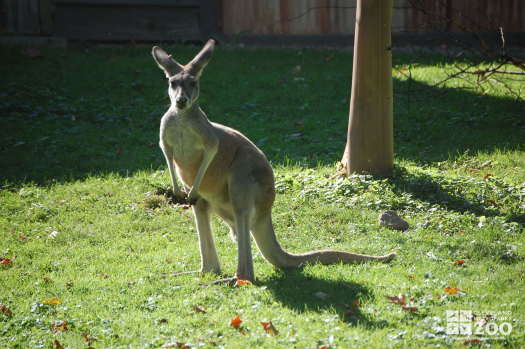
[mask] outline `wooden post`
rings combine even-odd
[[[393,168],[393,108],[392,85],[391,40],[391,23],[393,0],[357,0],[357,6],[354,48],[352,86],[346,148],[341,161],[346,170],[346,174],[359,173],[368,173],[381,176],[391,176]]]
[[[39,16],[40,22],[40,34],[44,35],[48,35],[52,34],[53,30],[53,17],[54,5],[53,0],[40,0]]]

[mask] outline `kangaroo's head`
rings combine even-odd
[[[168,93],[173,106],[180,110],[188,109],[197,101],[199,94],[199,79],[204,68],[211,58],[215,43],[214,39],[210,39],[199,53],[186,65],[181,65],[162,49],[160,47],[154,46],[152,50],[152,54],[154,59],[160,68],[164,71],[169,83]]]

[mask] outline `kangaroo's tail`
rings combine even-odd
[[[359,254],[333,250],[320,250],[308,252],[300,254],[291,254],[282,249],[276,238],[270,214],[267,214],[256,221],[252,228],[252,233],[259,249],[263,255],[270,263],[279,268],[291,268],[298,267],[304,264],[311,264],[315,263],[328,264],[334,264],[342,262],[346,264],[355,263],[362,263],[368,261],[373,261],[388,262],[397,256],[394,252],[383,256],[378,256]]]

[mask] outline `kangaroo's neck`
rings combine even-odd
[[[206,118],[206,116],[198,104],[199,103],[195,103],[190,106],[191,107],[181,109],[179,108],[174,104],[171,105],[170,109],[172,113],[178,117],[186,119],[198,118],[202,118],[202,117]]]

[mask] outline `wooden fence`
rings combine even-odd
[[[50,35],[78,40],[119,41],[133,40],[142,41],[169,40],[201,40],[213,34],[228,36],[269,36],[290,37],[298,35],[313,35],[319,37],[327,35],[352,35],[354,30],[356,0],[0,0],[0,27],[4,27],[3,32],[26,35]],[[493,30],[502,27],[505,32],[525,32],[525,0],[394,0],[393,23],[392,32],[429,32],[444,31],[448,32]]]

